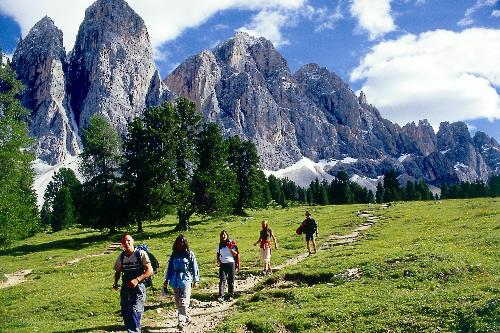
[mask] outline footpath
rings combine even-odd
[[[214,296],[214,300],[208,301],[203,301],[192,299],[189,311],[191,318],[191,323],[183,331],[192,333],[207,332],[219,325],[233,310],[237,299],[230,302],[226,302],[220,303],[216,301]],[[373,214],[369,211],[358,211],[357,216],[365,219],[365,222],[359,225],[348,234],[344,235],[329,235],[318,247],[318,252],[325,251],[335,247],[348,245],[354,243],[359,239],[363,232],[369,229],[378,221],[379,217]],[[153,333],[158,333],[179,332],[177,328],[177,312],[174,308],[166,312],[161,321],[157,321],[145,319],[143,331]],[[251,275],[245,276],[243,275],[235,280],[235,289],[238,293],[243,294],[251,292],[254,287],[266,278],[263,276]],[[286,261],[279,265],[273,267],[273,271],[278,271],[282,269],[299,263],[307,259],[309,255],[306,251]],[[357,268],[352,268],[341,274],[345,279],[352,279],[358,277],[360,273]],[[211,295],[217,292],[218,285],[201,290]],[[157,308],[156,311],[161,314],[161,308]],[[382,208],[387,208],[387,205],[382,205]]]

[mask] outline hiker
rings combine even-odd
[[[277,241],[273,232],[271,228],[269,228],[268,221],[264,220],[262,222],[262,229],[260,233],[259,239],[255,242],[254,246],[260,243],[260,250],[262,259],[264,263],[263,275],[270,274],[272,273],[271,265],[270,260],[271,262],[271,238],[274,242],[274,246],[277,251],[278,247]]]
[[[134,239],[130,234],[125,233],[120,240],[124,250],[118,257],[114,265],[115,272],[113,287],[116,291],[119,287],[118,282],[121,275],[122,283],[120,291],[120,299],[121,313],[124,321],[125,327],[128,333],[141,333],[141,319],[144,312],[144,306],[146,299],[146,287],[143,281],[153,274],[153,269],[149,258],[146,252],[142,250],[136,250],[134,247]]]
[[[190,250],[188,241],[184,235],[179,235],[174,242],[172,248],[172,253],[169,259],[167,271],[163,288],[168,289],[169,284],[172,287],[176,306],[178,313],[178,323],[177,327],[181,332],[189,324],[191,320],[188,314],[188,309],[190,302],[192,283],[194,288],[198,287],[199,277],[199,270],[195,254]]]
[[[238,254],[235,242],[230,240],[228,233],[223,229],[220,234],[220,240],[219,244],[217,248],[216,257],[217,264],[219,267],[219,288],[218,301],[223,303],[224,299],[224,293],[226,282],[227,280],[228,288],[228,301],[232,301],[234,296],[234,287],[235,273],[236,263],[235,258]]]
[[[302,222],[301,227],[302,231],[305,235],[307,250],[308,248],[309,256],[312,252],[311,251],[311,243],[315,254],[316,252],[316,242],[315,238],[318,237],[318,227],[317,223],[314,218],[312,218],[310,211],[306,211],[305,216],[305,220]]]

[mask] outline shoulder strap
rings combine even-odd
[[[144,267],[140,253],[140,250],[136,250],[134,251],[137,259],[142,269],[144,269]]]

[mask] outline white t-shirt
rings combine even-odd
[[[235,262],[229,247],[226,246],[220,249],[219,250],[219,246],[217,246],[216,250],[219,256],[221,263],[231,263]]]

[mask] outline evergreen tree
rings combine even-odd
[[[384,174],[384,194],[383,201],[385,202],[396,201],[401,200],[401,192],[399,184],[399,181],[397,180],[397,176],[395,171],[391,169]]]
[[[40,221],[36,204],[36,197],[31,187],[33,183],[34,174],[29,164],[34,160],[33,147],[34,142],[28,137],[28,129],[26,121],[30,114],[28,110],[22,107],[19,98],[23,88],[21,82],[16,79],[16,74],[8,63],[4,61],[4,54],[0,51],[0,247],[10,244],[13,240],[23,239],[36,233],[40,228]]]
[[[500,196],[500,176],[493,176],[490,178],[489,185],[489,195],[493,197],[497,197]]]
[[[192,189],[194,193],[194,203],[197,208],[197,212],[214,216],[229,213],[233,206],[236,198],[236,178],[234,173],[228,168],[227,161],[228,151],[219,128],[214,122],[203,125],[203,129],[199,134],[197,139],[196,150],[198,166],[194,174]],[[265,191],[261,194],[265,195]]]
[[[80,166],[80,170],[85,179],[83,186],[82,205],[81,210],[82,223],[100,229],[109,229],[110,233],[114,233],[117,227],[125,223],[122,215],[120,190],[118,180],[119,163],[121,158],[119,137],[117,133],[103,116],[95,115],[91,117],[87,128],[83,129],[82,144],[83,142],[82,162]]]
[[[55,232],[68,228],[74,224],[74,215],[75,215],[71,192],[67,187],[63,187],[57,193],[53,201],[53,208],[50,220],[52,229]]]
[[[377,184],[375,198],[376,198],[376,202],[380,204],[384,202],[384,188],[381,182],[380,182]]]
[[[259,158],[255,145],[250,141],[242,141],[236,136],[228,139],[229,154],[228,157],[229,166],[236,175],[238,186],[238,193],[234,213],[240,215],[245,215],[244,208],[251,207],[261,206],[262,200],[257,197],[262,194],[263,174],[258,168]]]
[[[53,178],[48,185],[44,195],[44,204],[40,213],[42,224],[47,226],[51,224],[54,231],[58,231],[70,226],[78,222],[77,208],[73,206],[75,203],[81,201],[82,189],[82,185],[72,170],[67,168],[61,168],[53,177]],[[69,222],[54,221],[55,207],[55,200],[59,194],[63,189],[67,190],[70,197],[69,200],[60,196],[58,200],[64,200],[66,204],[71,203],[72,207],[68,207],[66,211],[71,211],[73,215],[71,219],[65,218]],[[56,225],[56,229],[54,229],[54,225]],[[59,202],[60,207],[61,207],[61,202]]]
[[[271,198],[275,201],[278,202],[278,199],[282,191],[281,187],[281,183],[279,179],[273,175],[270,175],[268,178],[269,190],[271,194]]]

